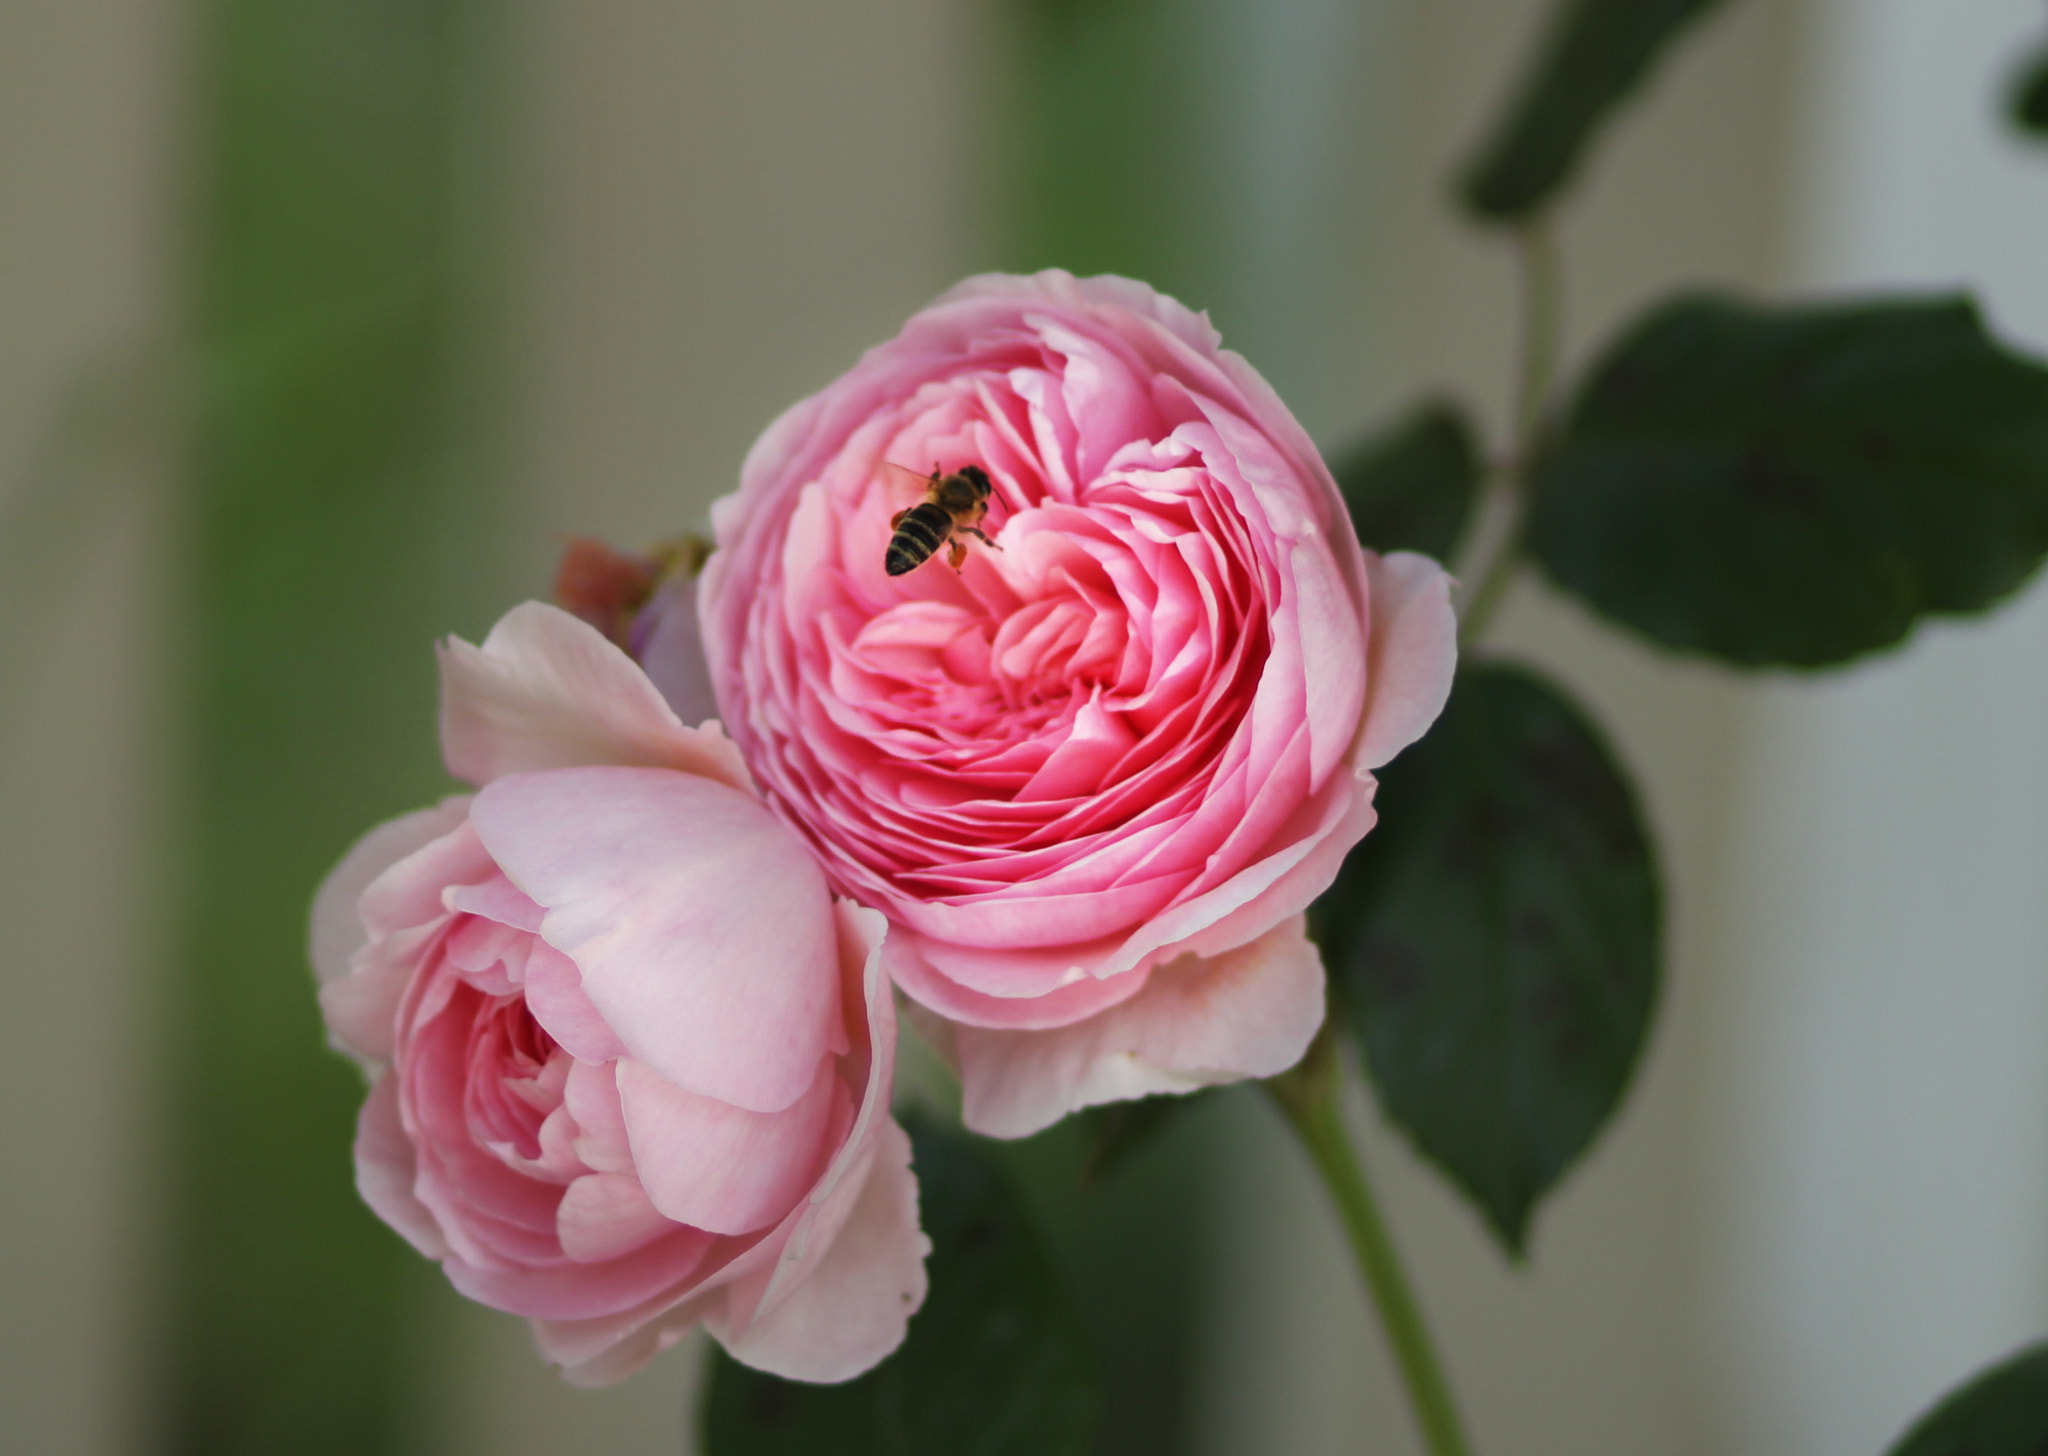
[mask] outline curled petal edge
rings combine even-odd
[[[543,603],[527,602],[512,609],[494,626],[481,648],[451,637],[439,649],[442,688],[440,727],[444,758],[452,774],[481,786],[505,775],[554,768],[610,765],[667,768],[717,780],[752,796],[756,791],[737,749],[714,719],[694,728],[685,725],[641,667],[597,629],[566,612]]]
[[[309,951],[317,982],[324,986],[348,973],[353,955],[367,943],[368,937],[357,909],[363,892],[383,871],[456,828],[466,818],[469,795],[447,797],[437,805],[386,821],[363,834],[322,882],[315,894],[310,920]]]
[[[1186,956],[1156,968],[1138,995],[1083,1022],[1047,1030],[992,1029],[949,1022],[913,1005],[912,1015],[919,1028],[954,1064],[962,1077],[962,1122],[977,1133],[1006,1138],[1025,1137],[1084,1107],[1160,1093],[1185,1093],[1210,1085],[1277,1074],[1298,1061],[1321,1024],[1325,1009],[1325,979],[1318,951],[1306,936],[1304,916],[1296,914],[1248,944],[1209,958]]]
[[[1365,770],[1380,768],[1427,730],[1444,708],[1451,690],[1457,659],[1457,620],[1449,598],[1453,580],[1436,561],[1413,552],[1365,553],[1371,605],[1366,707],[1353,761]]]

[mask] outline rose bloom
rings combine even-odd
[[[967,280],[833,384],[776,420],[748,455],[738,491],[713,507],[716,546],[694,602],[718,713],[774,810],[805,838],[834,889],[889,917],[883,960],[961,1070],[967,1124],[997,1135],[1023,1135],[1091,1103],[1279,1072],[1299,1058],[1323,1016],[1323,974],[1301,913],[1374,821],[1372,773],[1430,724],[1448,694],[1456,650],[1447,576],[1426,557],[1361,551],[1331,475],[1305,433],[1263,379],[1201,317],[1133,280],[1047,274]],[[993,480],[991,507],[957,574],[942,551],[900,577],[883,571],[894,516],[924,498],[923,476],[972,464]],[[651,639],[674,643],[657,602]]]
[[[639,668],[595,630],[553,608],[531,603],[508,614],[480,649],[452,641],[442,655],[444,752],[451,769],[481,790],[373,829],[332,874],[315,901],[313,953],[329,1035],[374,1077],[355,1143],[358,1185],[368,1204],[474,1299],[531,1318],[541,1350],[581,1384],[621,1378],[699,1321],[740,1361],[796,1379],[843,1380],[873,1365],[899,1343],[926,1287],[908,1140],[889,1115],[895,1043],[894,1005],[879,957],[884,918],[832,897],[808,849],[762,806],[733,747],[716,728],[683,726]]]

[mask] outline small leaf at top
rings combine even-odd
[[[1642,81],[1662,51],[1689,23],[1713,8],[1719,0],[1567,0],[1555,14],[1538,59],[1524,79],[1513,101],[1464,173],[1460,187],[1466,203],[1477,215],[1499,221],[1517,221],[1540,209],[1568,177],[1601,121]]]
[[[2031,57],[2019,74],[2010,94],[2008,116],[2013,126],[2033,138],[2048,138],[2048,49],[2043,49]]]
[[[2032,1345],[1953,1392],[1914,1425],[1891,1450],[1888,1456],[2038,1456],[2048,1449],[2048,1343]]]
[[[1631,790],[1598,734],[1558,690],[1520,668],[1484,663],[1461,667],[1446,710],[1431,732],[1381,773],[1378,826],[1351,853],[1310,919],[1384,1110],[1478,1205],[1511,1254],[1522,1255],[1531,1211],[1613,1114],[1644,1045],[1658,984],[1660,899],[1654,856]]]
[[[1661,305],[1596,365],[1534,474],[1528,548],[1554,580],[1615,620],[1668,647],[1709,653],[1745,665],[1825,666],[1900,641],[1922,613],[1978,611],[2017,589],[2048,554],[2048,371],[1990,340],[1968,300],[1946,298],[1764,309],[1705,295]]]
[[[1411,550],[1446,560],[1464,527],[1479,482],[1480,462],[1472,431],[1461,411],[1444,401],[1428,401],[1412,410],[1391,428],[1360,443],[1332,461],[1331,469],[1342,491],[1360,542],[1373,551]]]
[[[1097,1402],[1094,1368],[1078,1319],[1018,1195],[976,1138],[914,1113],[903,1118],[913,1142],[922,1223],[935,1246],[927,1264],[931,1289],[898,1351],[871,1372],[841,1385],[814,1385],[788,1381],[742,1366],[714,1346],[701,1416],[702,1450],[709,1456],[1085,1456],[1091,1447]]]

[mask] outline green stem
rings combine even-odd
[[[1509,462],[1497,473],[1492,512],[1502,523],[1482,561],[1464,563],[1463,578],[1475,583],[1460,615],[1459,644],[1465,648],[1482,633],[1520,565],[1527,480],[1537,453],[1553,387],[1561,339],[1562,297],[1561,270],[1555,244],[1545,220],[1540,216],[1523,225],[1516,233],[1522,297],[1521,343],[1513,425],[1513,450]]]
[[[1471,1456],[1443,1369],[1386,1224],[1345,1127],[1342,1109],[1343,1073],[1328,1022],[1300,1064],[1263,1084],[1305,1147],[1335,1205],[1400,1372],[1430,1456]]]

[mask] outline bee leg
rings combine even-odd
[[[999,551],[1003,549],[978,527],[968,527],[964,528],[991,549]]]
[[[948,563],[957,573],[962,570],[967,549],[965,541],[956,536],[948,544]]]
[[[892,530],[899,525],[905,516],[910,513],[907,509],[896,512],[890,519],[890,525]]]

